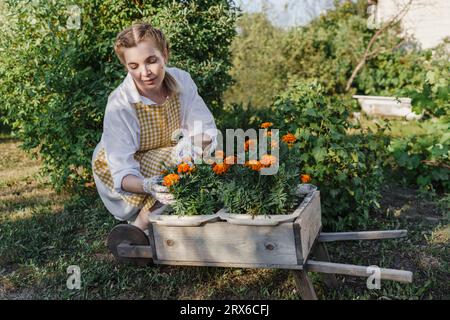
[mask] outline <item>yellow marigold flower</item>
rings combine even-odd
[[[291,145],[297,140],[295,136],[293,134],[289,133],[287,134],[282,137],[282,141],[288,144],[288,145],[291,144]]]
[[[302,182],[303,183],[307,183],[311,182],[312,179],[311,179],[310,175],[306,174],[302,174],[300,177],[300,178]]]
[[[223,163],[219,164],[217,164],[213,166],[213,171],[218,175],[223,175],[228,170],[229,166],[227,164]]]
[[[260,163],[264,166],[269,167],[276,163],[278,161],[277,157],[276,157],[272,155],[264,154],[266,155],[263,155],[260,161]]]
[[[179,182],[180,178],[179,175],[175,174],[170,174],[166,176],[165,176],[163,180],[163,185],[167,187],[169,187]]]
[[[261,128],[267,129],[268,128],[272,126],[274,124],[270,122],[265,122],[261,124]]]

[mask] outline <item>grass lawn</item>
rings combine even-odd
[[[105,240],[109,231],[116,223],[98,198],[95,189],[91,189],[86,195],[74,197],[56,194],[44,180],[38,177],[39,163],[30,159],[18,148],[19,142],[4,135],[0,139],[1,158],[0,177],[0,299],[299,299],[294,280],[288,271],[282,270],[192,267],[137,267],[118,265],[106,249]],[[412,270],[415,276],[411,285],[382,280],[381,290],[367,290],[365,278],[337,276],[340,285],[337,290],[326,289],[318,274],[311,274],[319,299],[450,299],[450,226],[447,213],[439,198],[421,199],[415,190],[393,185],[384,188],[381,209],[371,215],[370,230],[393,229],[409,229],[409,238],[393,240],[333,243],[328,245],[332,261],[336,262]],[[81,270],[81,290],[70,290],[66,288],[67,268],[71,265],[78,265]]]

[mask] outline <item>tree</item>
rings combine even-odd
[[[367,60],[374,57],[382,52],[392,51],[398,48],[405,43],[405,39],[401,39],[397,43],[393,45],[388,42],[387,44],[380,41],[378,41],[385,32],[393,31],[397,33],[396,35],[400,38],[400,31],[399,24],[410,8],[412,1],[413,0],[409,0],[395,15],[386,22],[381,25],[371,38],[366,47],[363,54],[347,82],[345,89],[346,92],[349,91],[354,80],[358,73],[361,69],[366,64]],[[374,48],[377,44],[377,49],[372,49]]]
[[[7,21],[1,25],[3,38],[0,42],[0,94],[3,98],[1,109],[6,115],[3,121],[12,124],[14,132],[23,142],[22,147],[43,159],[44,173],[48,173],[53,185],[58,188],[78,185],[91,179],[91,157],[93,149],[100,138],[103,116],[108,95],[124,78],[124,71],[113,51],[113,42],[117,33],[135,21],[148,21],[163,29],[172,45],[171,65],[186,69],[191,73],[208,105],[216,111],[222,104],[222,93],[232,80],[227,71],[231,64],[229,49],[231,41],[235,33],[235,21],[238,11],[230,1],[220,0],[173,1],[169,0],[133,1],[112,0],[44,1],[32,1],[6,0]]]

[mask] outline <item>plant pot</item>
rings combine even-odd
[[[279,224],[288,222],[292,222],[299,217],[299,216],[308,205],[313,198],[314,193],[317,189],[317,187],[313,185],[309,184],[302,184],[297,187],[297,195],[301,196],[305,195],[303,200],[291,214],[277,215],[257,215],[253,216],[248,214],[236,214],[228,212],[224,209],[218,212],[221,219],[226,221],[231,224],[251,226],[275,226]]]
[[[155,212],[150,212],[149,217],[149,221],[156,224],[160,225],[178,227],[193,227],[200,226],[208,222],[214,222],[220,220],[219,214],[220,210],[218,213],[206,215],[192,215],[194,216],[166,214],[168,213],[169,206],[167,204],[165,210],[159,210]]]
[[[310,184],[304,183],[306,184],[299,184],[297,188],[296,193],[299,195],[307,195],[312,193],[317,190],[317,186],[313,185],[314,184]]]

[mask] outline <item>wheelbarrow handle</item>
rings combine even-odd
[[[331,233],[321,232],[318,239],[319,242],[348,241],[361,240],[372,240],[389,239],[402,238],[407,236],[407,230],[385,230],[383,231],[371,231],[349,232],[337,232]]]

